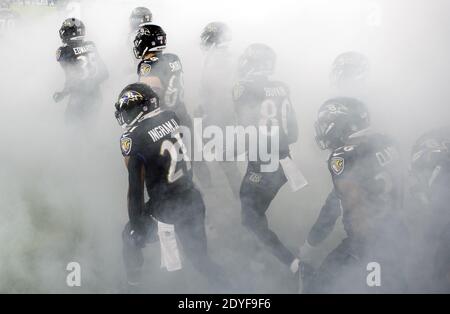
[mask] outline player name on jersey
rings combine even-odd
[[[170,120],[150,130],[148,133],[151,137],[154,143],[158,141],[164,137],[171,134],[176,130],[180,127],[179,126],[175,119],[170,119]]]
[[[266,96],[267,97],[287,97],[288,95],[287,91],[282,87],[273,87],[275,88],[270,87],[266,87],[264,88]]]
[[[79,55],[90,52],[94,51],[94,45],[90,44],[89,45],[77,47],[74,47],[73,50],[75,54],[75,55]]]

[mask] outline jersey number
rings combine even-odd
[[[259,126],[280,126],[280,122],[278,120],[278,109],[276,104],[274,100],[270,99],[266,99],[261,105],[260,117]],[[287,118],[288,110],[290,104],[289,99],[285,98],[281,106],[281,125],[284,132],[288,134]],[[269,135],[274,135],[272,128]]]
[[[171,107],[175,106],[178,100],[183,101],[184,95],[184,83],[182,73],[178,73],[180,74],[175,74],[170,78],[167,89],[165,95],[165,104],[167,107]]]
[[[169,183],[173,183],[180,179],[184,174],[184,170],[181,168],[177,170],[177,165],[179,161],[184,161],[186,165],[186,171],[188,171],[192,168],[189,160],[187,157],[187,150],[179,134],[174,135],[176,142],[169,141],[171,140],[166,140],[162,143],[160,151],[160,155],[163,156],[167,151],[169,154],[171,159],[169,169],[167,176],[167,180]]]
[[[91,53],[82,56],[78,56],[77,59],[79,62],[80,66],[82,70],[82,79],[86,79],[92,76],[93,76],[97,75],[98,71],[98,67],[96,58],[95,54]]]

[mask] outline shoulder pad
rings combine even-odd
[[[59,62],[61,59],[62,50],[61,47],[57,49],[56,54],[56,60]]]
[[[275,81],[274,84],[280,86],[278,87],[282,87],[285,91],[288,96],[290,94],[290,90],[289,86],[286,83],[279,81]]]
[[[71,58],[72,52],[71,54],[71,49],[66,46],[62,46],[58,48],[56,52],[56,60],[59,62],[66,61]]]
[[[174,54],[170,53],[167,53],[162,55],[163,58],[162,58],[168,65],[169,69],[171,72],[175,72],[182,71],[182,65],[180,60],[178,56]]]
[[[87,45],[94,47],[92,48],[96,48],[96,46],[94,42],[92,41],[84,41],[83,44],[85,46],[89,46]]]
[[[171,53],[163,53],[162,55],[162,59],[163,59],[169,62],[178,61],[180,61],[179,57],[175,54]]]

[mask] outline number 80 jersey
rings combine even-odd
[[[279,129],[279,145],[280,159],[287,157],[289,150],[289,145],[295,143],[298,137],[298,127],[295,112],[292,106],[288,87],[283,83],[276,81],[272,81],[264,77],[259,77],[252,80],[242,80],[235,85],[233,91],[233,98],[238,121],[243,126],[267,127],[268,132],[271,132],[271,128],[275,126]]]
[[[130,164],[137,165],[145,169],[145,182],[149,196],[152,200],[159,200],[171,197],[172,194],[184,191],[193,187],[191,165],[187,154],[187,150],[181,138],[179,131],[180,122],[175,113],[171,111],[162,111],[158,110],[148,114],[141,122],[135,126],[125,131],[121,137],[120,144],[123,156],[130,158],[129,167],[129,172],[134,171],[130,168]],[[132,163],[130,159],[134,159]]]

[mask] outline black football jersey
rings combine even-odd
[[[187,152],[179,133],[179,120],[175,113],[167,110],[168,111],[158,111],[150,114],[136,126],[124,132],[120,140],[120,144],[123,156],[138,158],[143,163],[145,170],[145,182],[150,199],[154,201],[169,198],[175,193],[184,191],[193,187],[191,165],[188,158],[184,158]]]
[[[177,55],[168,53],[162,53],[150,59],[141,61],[138,66],[138,72],[139,78],[146,77],[155,77],[159,79],[161,83],[161,90],[156,89],[154,88],[160,98],[161,106],[162,109],[168,109],[174,111],[178,114],[178,107],[184,107],[184,92],[183,71],[181,62]],[[180,119],[184,119],[181,116]]]
[[[69,45],[61,46],[57,51],[56,56],[57,60],[66,72],[66,79],[70,86],[71,84],[74,89],[96,89],[99,85],[89,83],[82,86],[79,82],[84,81],[86,82],[101,81],[107,76],[106,71],[97,51],[95,44],[90,41],[75,41]]]
[[[365,207],[378,211],[392,210],[392,213],[401,206],[403,194],[403,186],[402,182],[403,168],[396,143],[388,137],[384,135],[374,133],[357,136],[351,139],[346,146],[341,147],[335,150],[331,155],[328,162],[329,168],[337,195],[342,201],[347,198],[355,191],[347,191],[342,189],[343,185],[338,184],[344,181],[349,181],[356,185],[362,190],[357,193],[364,193],[364,199],[367,203]],[[353,218],[358,217],[364,219],[361,215],[358,208],[350,208],[346,207],[347,202],[343,202],[343,220],[347,233],[351,234],[352,224],[356,224]],[[377,215],[376,211],[370,214]]]
[[[286,158],[289,154],[289,145],[297,142],[298,132],[297,122],[294,110],[290,100],[290,93],[288,87],[283,83],[276,81],[272,81],[266,78],[261,77],[253,80],[244,80],[237,83],[233,89],[233,98],[238,121],[240,125],[247,126],[252,125],[256,127],[262,126],[266,126],[269,135],[279,136],[279,145],[280,159]],[[279,133],[272,132],[274,126],[278,127]]]

